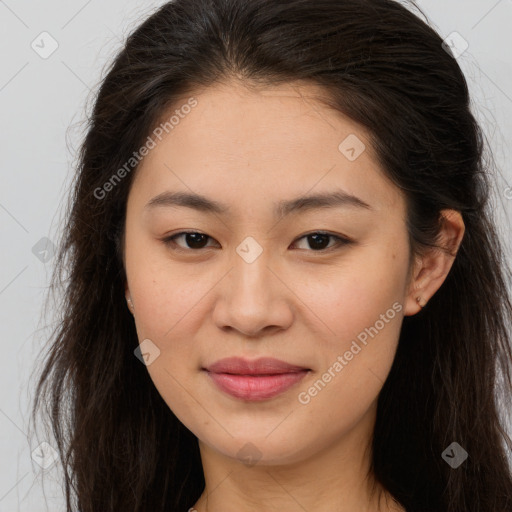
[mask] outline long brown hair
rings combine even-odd
[[[163,113],[183,95],[237,75],[248,84],[277,84],[301,80],[324,87],[328,104],[368,129],[379,163],[407,198],[407,225],[414,253],[436,244],[441,210],[449,207],[461,212],[467,230],[447,280],[419,314],[404,319],[395,361],[380,394],[372,451],[372,469],[377,480],[409,511],[462,512],[504,512],[512,510],[512,476],[506,453],[512,448],[498,404],[498,395],[507,407],[512,393],[511,300],[507,287],[505,259],[490,208],[491,159],[485,157],[485,138],[471,110],[467,82],[455,58],[443,46],[441,37],[415,13],[393,0],[176,0],[163,5],[131,34],[102,81],[80,152],[77,172],[51,289],[61,294],[59,323],[54,331],[37,387],[32,414],[44,403],[65,472],[67,512],[132,512],[185,511],[196,502],[205,485],[196,437],[177,419],[156,390],[147,371],[133,353],[138,344],[133,318],[125,304],[121,243],[128,192],[138,167],[128,170],[102,198],[98,192],[144,142]],[[467,451],[468,459],[455,470],[443,460],[442,453],[454,441]]]

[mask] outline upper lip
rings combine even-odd
[[[205,368],[208,371],[212,373],[225,373],[243,375],[271,375],[303,371],[309,369],[301,366],[293,365],[281,360],[269,357],[264,357],[254,360],[249,360],[239,357],[232,357],[223,359],[217,361]]]

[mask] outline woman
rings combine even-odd
[[[489,187],[482,133],[471,112],[466,81],[454,57],[435,31],[399,3],[389,0],[177,0],[163,6],[133,32],[102,82],[83,147],[58,267],[67,273],[62,314],[37,390],[33,413],[45,398],[51,406],[51,422],[66,471],[67,510],[112,511],[398,511],[503,512],[512,510],[512,478],[506,452],[511,443],[497,399],[510,400],[512,351],[509,332],[512,316],[501,247],[488,206]]]

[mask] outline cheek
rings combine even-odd
[[[393,362],[399,337],[403,316],[403,307],[398,293],[393,287],[376,289],[372,286],[359,280],[354,280],[353,285],[347,284],[342,291],[329,297],[313,290],[310,298],[312,306],[317,311],[323,325],[328,326],[322,330],[327,334],[317,338],[317,353],[320,363],[316,369],[320,380],[315,388],[325,396],[320,400],[332,400],[346,411],[360,408],[362,412],[377,396],[388,374]],[[316,390],[302,390],[315,397]],[[324,387],[329,388],[326,393],[322,392]]]
[[[146,367],[150,377],[161,396],[178,418],[186,423],[197,415],[197,402],[190,398],[194,396],[194,379],[197,374],[199,361],[197,344],[195,342],[198,338],[197,332],[205,315],[203,299],[212,285],[207,277],[199,281],[190,279],[182,273],[176,272],[171,265],[153,261],[148,253],[148,257],[138,262],[135,256],[131,262],[131,273],[129,273],[127,260],[127,270],[130,277],[130,289],[135,299],[135,321],[139,344],[149,339],[153,350],[157,350],[158,356]]]
[[[318,337],[317,344],[322,363],[317,375],[318,380],[314,388],[300,389],[304,393],[302,403],[317,401],[317,405],[321,403],[337,403],[337,410],[351,411],[350,418],[356,418],[376,399],[393,363],[403,318],[403,304],[408,258],[407,245],[397,240],[395,244],[384,245],[363,251],[338,269],[319,276],[315,280],[302,278],[299,294],[307,298],[306,303],[318,318],[317,324],[325,335]],[[323,395],[318,400],[317,395]]]
[[[137,328],[141,336],[162,340],[172,338],[173,331],[182,330],[184,324],[192,322],[201,312],[202,300],[214,284],[214,277],[203,273],[195,275],[190,268],[174,264],[152,240],[148,243],[135,244],[131,247],[127,246],[126,261],[126,267],[130,291],[135,303]]]
[[[317,288],[311,287],[310,301],[322,320],[322,324],[328,325],[327,335],[317,338],[315,351],[319,362],[316,367],[315,378],[299,389],[297,399],[303,409],[303,413],[310,418],[329,417],[330,426],[323,429],[323,435],[334,439],[341,432],[349,431],[361,420],[378,397],[394,361],[403,317],[402,299],[399,292],[400,286],[390,280],[375,287],[377,274],[358,275],[354,274],[343,280],[344,286],[333,287],[328,294],[319,284]]]
[[[317,318],[317,323],[328,339],[332,339],[334,344],[342,344],[349,340],[353,339],[378,322],[378,327],[382,327],[382,321],[387,326],[403,308],[404,295],[408,258],[407,249],[396,245],[396,250],[377,245],[364,251],[355,251],[338,266],[315,271],[314,278],[305,273],[296,281],[296,293],[314,314]]]
[[[205,295],[207,289],[199,284],[192,286],[190,282],[176,279],[170,279],[166,274],[160,277],[153,272],[146,281],[141,275],[140,280],[136,280],[133,286],[134,295],[137,299],[136,314],[136,322],[147,333],[158,339],[172,337],[173,331],[182,329],[182,325],[191,321],[199,314],[201,297]]]

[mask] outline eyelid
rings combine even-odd
[[[355,241],[349,237],[343,235],[321,230],[313,230],[299,236],[292,242],[292,246],[300,240],[308,236],[317,234],[327,236],[335,240],[337,242],[333,246],[318,250],[308,249],[298,249],[311,253],[325,254],[330,252],[355,243]],[[176,244],[175,239],[183,235],[190,234],[198,234],[206,236],[209,240],[215,240],[214,238],[202,232],[193,230],[187,230],[178,232],[160,239],[167,246],[172,246],[172,250],[190,253],[199,253],[212,247],[205,247],[197,249],[188,248],[184,248]]]

